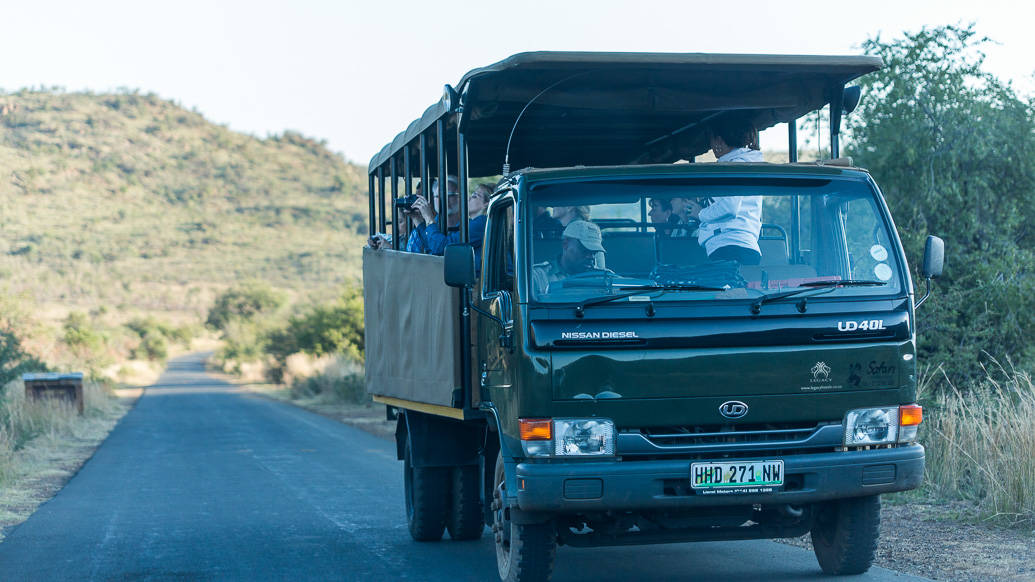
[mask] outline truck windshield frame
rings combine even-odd
[[[875,280],[885,284],[869,286],[844,285],[816,296],[817,301],[879,299],[904,296],[912,289],[893,223],[872,182],[862,175],[812,176],[735,175],[732,169],[729,176],[638,176],[545,180],[528,183],[524,206],[524,253],[527,258],[525,301],[534,306],[572,306],[611,295],[628,295],[602,304],[614,307],[632,301],[673,302],[756,301],[759,297],[834,281]],[[718,212],[732,207],[750,215],[749,202],[757,203],[754,213],[760,235],[755,241],[761,258],[758,265],[723,262],[707,255],[717,244],[709,240],[728,226],[736,229],[751,221]],[[607,252],[592,252],[574,238],[561,235],[573,221],[588,220],[593,225],[580,234],[592,248],[594,236]],[[536,226],[537,209],[548,208],[564,223],[547,232]],[[654,285],[688,287],[664,293],[628,293],[634,289]],[[576,267],[572,256],[593,254],[593,264]],[[697,200],[713,209],[701,211],[699,225],[695,220],[693,205]],[[677,220],[681,199],[688,209],[682,220]],[[708,287],[726,288],[719,292]]]

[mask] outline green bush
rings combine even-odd
[[[285,328],[275,331],[269,336],[268,351],[281,366],[289,355],[301,352],[317,356],[341,354],[362,362],[364,345],[363,300],[361,291],[357,289],[349,289],[334,303],[315,306],[307,312],[291,318]]]
[[[130,356],[135,359],[164,360],[168,355],[168,347],[170,343],[177,343],[183,345],[188,345],[195,334],[193,329],[190,325],[176,327],[150,316],[148,317],[136,318],[127,323],[126,327],[138,336],[140,340],[139,344],[131,350]]]
[[[1032,100],[1019,97],[1010,86],[984,71],[981,47],[989,41],[976,35],[972,27],[947,27],[926,29],[886,43],[877,37],[863,44],[867,53],[883,57],[885,69],[861,78],[864,97],[856,114],[849,117],[850,140],[846,149],[858,165],[868,168],[883,188],[908,256],[914,265],[914,281],[920,282],[919,267],[927,234],[939,235],[946,241],[946,267],[933,296],[917,316],[918,347],[928,361],[941,365],[953,381],[981,379],[984,375],[981,365],[986,353],[998,358],[1009,358],[1028,370],[1035,362],[1035,317],[1035,237],[1030,225],[1035,223],[1035,113]]]
[[[156,361],[165,360],[168,356],[168,343],[164,336],[155,334],[148,334],[141,337],[141,341],[130,353],[131,358],[138,359],[146,359]]]
[[[291,395],[293,399],[321,397],[329,401],[351,403],[362,403],[368,401],[369,397],[366,392],[365,377],[361,374],[354,373],[339,377],[321,375],[305,378],[295,382],[291,387]]]
[[[105,336],[94,327],[87,314],[80,312],[71,312],[64,321],[62,341],[68,346],[79,352],[94,353],[101,351],[105,343]]]
[[[217,330],[226,331],[229,324],[235,320],[249,321],[260,316],[268,316],[280,309],[284,302],[283,295],[273,290],[269,285],[259,282],[249,282],[228,290],[219,296],[210,310],[207,317],[206,324]]]
[[[13,331],[5,330],[0,330],[0,395],[8,383],[19,378],[23,373],[48,371],[47,365],[37,358],[24,351],[20,341]]]

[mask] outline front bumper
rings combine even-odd
[[[520,463],[516,466],[518,507],[523,511],[573,513],[613,510],[678,509],[726,505],[781,504],[802,505],[836,499],[915,489],[922,480],[925,457],[921,444],[889,449],[776,456],[759,455],[758,459],[783,459],[785,484],[783,489],[772,493],[750,494],[704,495],[693,492],[689,485],[690,460],[618,460],[562,463]]]

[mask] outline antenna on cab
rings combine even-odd
[[[509,153],[512,139],[517,126],[525,112],[537,99],[550,90],[563,83],[576,77],[589,73],[589,71],[583,71],[561,79],[550,85],[541,91],[526,103],[515,120],[509,135],[505,152],[505,158],[502,170],[502,174],[503,178],[508,177],[510,172]]]

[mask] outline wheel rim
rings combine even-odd
[[[501,577],[506,577],[504,573],[509,572],[512,555],[512,524],[509,518],[509,512],[505,506],[506,490],[501,468],[498,467],[495,476],[495,486],[493,492],[493,502],[491,506],[493,513],[493,524],[492,528],[495,541],[498,568]]]

